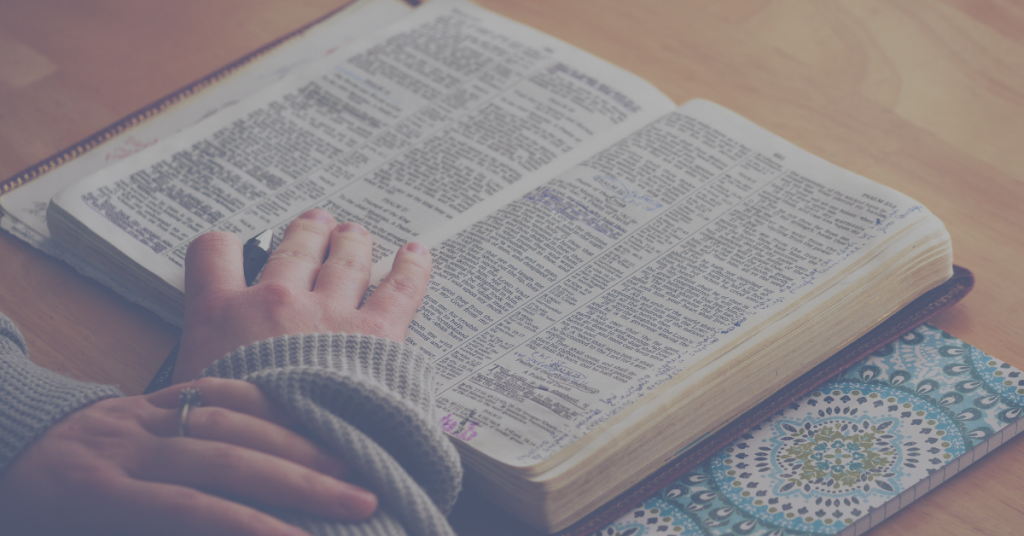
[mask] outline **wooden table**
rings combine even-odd
[[[554,35],[639,74],[680,102],[697,97],[713,99],[822,157],[915,196],[946,223],[953,237],[956,262],[973,270],[978,282],[972,294],[933,323],[1017,367],[1024,368],[1024,107],[1024,5],[1006,0],[689,1],[669,0],[478,0],[482,5]],[[337,7],[343,0],[91,0],[6,0],[0,4],[0,178],[9,176],[144,105]],[[139,393],[177,338],[177,329],[5,233],[0,233],[0,307],[22,328],[35,361],[77,378],[120,385],[127,394]],[[1024,439],[1017,438],[876,529],[873,534],[1018,534],[1024,521]],[[492,533],[457,511],[456,523],[462,534]]]

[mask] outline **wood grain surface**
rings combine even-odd
[[[707,2],[671,0],[478,0],[479,4],[560,38],[645,77],[679,103],[698,97],[714,100],[826,159],[914,196],[945,221],[953,238],[955,261],[976,273],[976,289],[963,302],[934,320],[935,325],[1020,368],[1024,368],[1024,3],[1007,0],[743,0]],[[8,177],[143,106],[338,7],[345,0],[5,0],[0,3],[0,178]],[[119,385],[129,395],[140,392],[178,336],[176,329],[5,233],[0,233],[0,307],[23,329],[34,361],[77,378]],[[1024,530],[1024,441],[1018,437],[874,530],[873,535],[1017,534]],[[468,496],[452,518],[461,534],[527,534],[497,513],[483,520]]]

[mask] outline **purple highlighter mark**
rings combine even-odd
[[[606,220],[592,211],[584,205],[570,198],[561,195],[553,189],[544,188],[526,195],[525,198],[544,205],[551,210],[560,214],[571,221],[579,221],[599,233],[613,239],[618,238],[624,234],[624,230],[618,226]]]
[[[477,436],[476,428],[480,424],[471,420],[474,412],[471,412],[470,417],[464,419],[460,421],[454,415],[450,414],[445,415],[440,421],[441,427],[443,432],[462,440],[468,442]]]

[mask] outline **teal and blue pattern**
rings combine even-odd
[[[839,533],[894,498],[1009,425],[1015,426],[1024,409],[1024,373],[932,326],[925,324],[880,350],[760,424],[595,535],[603,536],[684,535],[830,535]]]

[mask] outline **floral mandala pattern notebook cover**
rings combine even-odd
[[[710,535],[861,534],[1023,430],[1020,418],[1024,410],[1024,373],[932,326],[925,324],[901,337],[761,423],[595,535],[608,536],[677,535]]]

